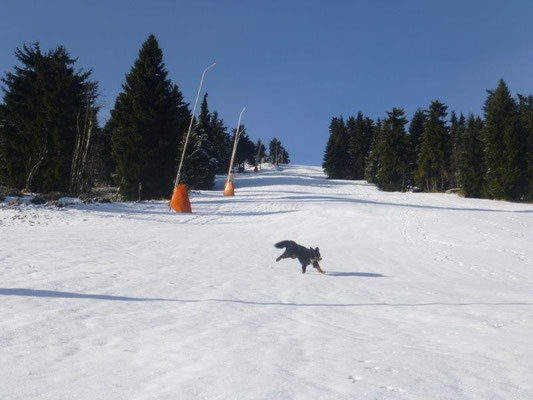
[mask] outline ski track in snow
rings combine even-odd
[[[61,209],[29,205],[12,208],[0,202],[0,399],[475,399],[533,399],[533,205],[465,198],[447,194],[384,193],[364,181],[328,181],[318,167],[293,166],[237,175],[235,198],[222,197],[223,177],[218,177],[214,191],[191,192],[192,215],[170,213],[165,201],[79,205],[72,205]],[[326,276],[312,270],[302,276],[297,260],[274,261],[281,251],[272,245],[284,238],[321,249]]]

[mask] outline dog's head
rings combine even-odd
[[[310,248],[311,254],[312,254],[310,260],[312,262],[317,262],[322,260],[318,246],[317,248]]]

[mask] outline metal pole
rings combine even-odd
[[[240,137],[241,131],[239,131],[240,127],[241,118],[246,108],[247,107],[244,107],[241,112],[238,119],[238,123],[236,132],[235,137],[233,149],[228,172],[228,176],[227,180],[228,182],[231,178],[231,172],[237,147],[238,141]]]
[[[186,138],[182,152],[181,159],[178,170],[175,182],[175,187],[178,187],[181,171],[182,166],[184,159],[185,153],[192,127],[194,119],[195,112],[202,87],[204,78],[207,71],[216,65],[215,62],[204,69],[201,79],[196,98],[192,112],[191,118]]]

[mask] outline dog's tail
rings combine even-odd
[[[284,240],[284,241],[279,242],[274,245],[277,248],[286,248],[292,246],[294,246],[296,243],[293,241],[288,240]]]

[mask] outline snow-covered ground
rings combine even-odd
[[[365,182],[327,181],[320,168],[296,166],[237,176],[235,198],[221,197],[222,180],[217,181],[217,190],[191,194],[192,215],[170,213],[165,202],[74,205],[61,209],[40,206],[0,207],[0,399],[470,399],[533,399],[533,205],[471,199],[445,194],[383,193]],[[285,238],[321,249],[323,276],[311,268],[303,276],[297,260],[274,261],[282,251],[272,245]]]

